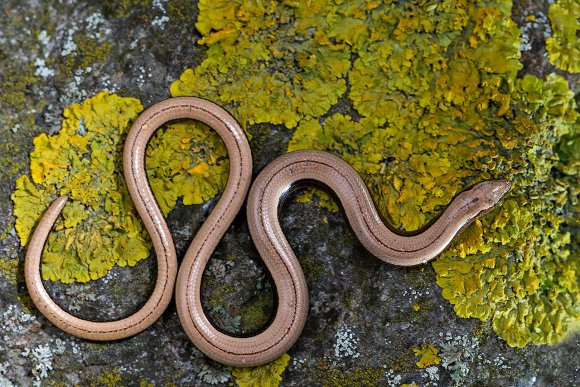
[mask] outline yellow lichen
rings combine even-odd
[[[333,368],[327,371],[322,382],[322,387],[370,387],[379,385],[383,385],[380,382],[385,373],[385,370],[381,368],[368,368],[360,369],[358,368],[349,370],[344,372],[337,368]]]
[[[168,125],[165,132],[159,132],[151,139],[147,154],[147,165],[149,181],[158,202],[162,210],[166,214],[174,207],[178,198],[182,196],[184,205],[200,204],[212,198],[225,186],[229,164],[225,146],[217,134],[205,125],[188,121],[179,121]]]
[[[578,34],[580,30],[580,3],[576,0],[559,0],[549,6],[548,17],[550,18],[552,29],[552,35],[546,39],[546,49],[548,52],[550,62],[560,69],[573,73],[580,73],[580,65],[577,60],[580,55],[580,39],[578,39]]]
[[[115,265],[133,265],[149,255],[150,241],[130,199],[122,174],[122,152],[125,135],[134,119],[143,108],[138,100],[105,93],[101,93],[80,104],[70,106],[65,111],[61,130],[54,136],[40,135],[34,139],[34,149],[31,155],[30,176],[24,175],[18,179],[12,198],[15,204],[16,229],[23,245],[27,244],[32,230],[43,212],[57,195],[68,195],[70,199],[50,236],[43,257],[42,270],[43,278],[67,283],[74,281],[83,282],[103,277]],[[163,212],[167,214],[181,196],[185,204],[200,203],[215,196],[225,183],[228,168],[225,147],[217,135],[199,124],[184,121],[171,124],[165,132],[159,131],[151,141],[147,153],[147,170],[152,188]]]
[[[239,387],[277,387],[282,380],[281,375],[289,363],[290,357],[288,354],[284,354],[279,358],[272,362],[262,366],[246,368],[232,368],[231,372],[235,379],[236,383]]]
[[[133,13],[134,15],[136,9],[141,9],[146,10],[150,9],[151,5],[151,0],[104,0],[104,9],[114,15],[115,17],[123,19],[129,18]]]
[[[568,176],[556,177],[550,170],[559,166],[554,152],[560,138],[574,138],[578,135],[574,97],[563,78],[551,75],[544,81],[530,75],[519,79],[519,30],[510,17],[511,1],[495,1],[482,4],[459,0],[442,2],[435,7],[387,4],[362,13],[368,30],[357,33],[356,58],[348,75],[351,86],[348,96],[360,118],[338,113],[322,119],[302,120],[287,149],[317,148],[330,151],[342,157],[361,173],[380,211],[393,226],[408,231],[419,229],[441,211],[461,189],[480,180],[501,177],[510,179],[514,187],[504,205],[471,226],[434,264],[443,296],[452,302],[459,316],[493,320],[493,327],[510,345],[521,346],[528,342],[553,343],[565,337],[579,317],[577,275],[579,263],[570,252],[570,236],[559,230],[566,214],[575,213],[571,203],[577,180],[572,156],[565,166]]]
[[[24,175],[16,180],[16,189],[12,196],[12,200],[16,203],[20,203],[14,207],[14,214],[16,218],[15,228],[19,236],[22,246],[27,245],[29,238],[34,226],[38,220],[38,215],[42,213],[48,206],[50,202],[50,193],[36,188],[27,175]]]
[[[436,364],[440,364],[441,360],[438,356],[438,349],[433,346],[429,344],[423,344],[420,349],[414,348],[413,349],[414,354],[415,352],[415,356],[420,356],[419,361],[415,364],[420,368],[425,368]]]
[[[335,44],[322,29],[312,32],[306,20],[298,19],[298,15],[310,14],[314,9],[323,5],[300,2],[271,2],[263,3],[238,0],[234,1],[219,0],[215,1],[203,0],[198,3],[200,12],[196,26],[203,36],[199,43],[208,46],[207,57],[197,68],[184,71],[180,79],[171,85],[171,95],[176,96],[193,95],[208,98],[221,103],[230,110],[242,125],[266,122],[294,127],[302,119],[322,116],[346,90],[346,82],[343,78],[350,65],[350,54],[345,44]]]
[[[112,369],[107,369],[102,372],[98,377],[96,381],[93,385],[95,387],[115,387],[122,386],[121,382],[122,378],[116,367]]]
[[[30,233],[43,212],[56,195],[69,195],[71,201],[64,207],[62,220],[58,221],[43,254],[42,271],[44,279],[59,280],[66,283],[74,281],[82,282],[102,277],[116,264],[132,265],[149,255],[150,243],[142,225],[128,199],[128,193],[121,175],[121,153],[123,136],[142,108],[138,100],[102,93],[80,104],[71,106],[65,110],[62,128],[56,136],[40,135],[34,139],[35,148],[31,154],[31,179],[26,175],[19,177],[12,199],[15,203],[16,227],[23,245],[27,244]],[[130,239],[132,246],[127,246]]]

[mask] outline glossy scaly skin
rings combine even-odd
[[[302,269],[283,233],[278,220],[278,214],[281,202],[294,185],[303,181],[316,181],[328,187],[335,193],[345,210],[348,220],[359,240],[371,253],[384,261],[395,265],[410,266],[427,262],[439,254],[461,230],[478,217],[492,209],[510,188],[509,182],[502,180],[482,182],[459,194],[436,221],[420,233],[410,236],[398,234],[390,230],[382,221],[361,178],[353,168],[340,158],[321,151],[307,150],[288,153],[271,162],[259,175],[253,184],[248,198],[247,215],[250,231],[254,242],[273,279],[278,299],[277,311],[271,324],[258,334],[250,337],[236,337],[221,332],[212,325],[203,311],[200,294],[202,274],[212,249],[204,248],[202,240],[196,237],[189,249],[179,272],[177,284],[177,307],[181,322],[189,337],[200,350],[218,362],[234,366],[256,366],[275,360],[290,348],[300,336],[306,320],[308,305],[308,290]]]
[[[346,162],[330,154],[318,151],[298,151],[281,156],[266,167],[254,182],[248,200],[247,212],[250,231],[258,250],[274,281],[278,297],[278,307],[272,323],[263,331],[253,336],[244,338],[231,336],[216,329],[207,318],[201,303],[201,286],[203,272],[215,248],[241,207],[250,183],[252,163],[250,148],[242,130],[228,113],[210,102],[194,98],[174,98],[160,103],[145,111],[134,124],[127,139],[124,156],[125,175],[131,196],[152,238],[158,261],[158,276],[156,286],[150,299],[137,313],[121,320],[109,322],[93,322],[76,318],[60,308],[49,296],[42,285],[39,268],[42,249],[49,232],[66,201],[66,196],[56,200],[41,220],[30,242],[25,266],[26,282],[33,301],[46,317],[60,328],[74,335],[93,340],[114,340],[130,336],[144,330],[160,316],[170,300],[176,273],[175,251],[171,236],[147,182],[144,165],[144,153],[148,140],[159,126],[174,119],[189,118],[201,120],[216,130],[224,141],[230,156],[230,171],[227,186],[219,201],[191,243],[179,270],[175,289],[177,309],[182,326],[195,345],[208,356],[224,364],[235,366],[256,366],[275,360],[290,348],[298,338],[305,324],[308,306],[308,291],[302,270],[279,225],[278,212],[281,202],[290,189],[302,181],[317,181],[334,191],[344,208],[348,219],[359,240],[372,254],[391,264],[409,266],[427,262],[441,252],[460,231],[478,217],[493,208],[510,188],[509,182],[503,180],[483,182],[459,194],[435,222],[416,235],[402,235],[391,230],[381,221],[362,179]]]
[[[177,261],[174,243],[162,213],[159,208],[147,180],[145,168],[145,153],[148,141],[159,127],[170,121],[187,118],[202,121],[214,129],[224,141],[231,159],[228,185],[214,212],[222,211],[227,213],[227,218],[217,225],[205,224],[199,235],[209,228],[222,234],[241,207],[250,183],[252,168],[251,151],[245,134],[233,117],[218,105],[206,100],[190,97],[182,97],[169,99],[156,104],[142,113],[132,126],[125,143],[123,158],[125,179],[133,202],[151,237],[157,258],[157,278],[155,287],[149,299],[136,313],[120,320],[107,322],[94,322],[78,318],[65,311],[53,301],[43,286],[40,270],[41,255],[45,242],[52,227],[68,199],[65,195],[53,202],[40,221],[30,241],[25,262],[25,279],[31,297],[36,306],[52,323],[68,333],[90,340],[116,340],[131,336],[144,330],[157,320],[166,308],[171,299],[177,274]]]

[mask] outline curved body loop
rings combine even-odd
[[[172,298],[177,272],[177,261],[174,243],[162,213],[148,184],[145,166],[145,153],[148,142],[156,130],[164,124],[177,119],[192,119],[204,122],[216,131],[226,145],[232,163],[226,192],[218,203],[217,208],[223,208],[225,200],[235,187],[235,200],[228,202],[228,208],[237,214],[250,184],[252,165],[251,151],[245,134],[233,117],[221,107],[209,101],[192,97],[180,97],[161,101],[143,112],[133,124],[125,142],[123,157],[125,179],[133,202],[152,240],[157,259],[157,277],[155,287],[150,297],[142,307],[132,315],[116,321],[100,322],[90,321],[76,317],[61,308],[50,296],[43,285],[40,270],[42,251],[51,229],[62,210],[68,198],[64,195],[54,201],[41,219],[30,240],[25,261],[25,281],[31,297],[37,307],[54,325],[67,332],[82,338],[101,341],[122,339],[141,332],[155,322],[165,310]]]
[[[272,322],[262,332],[250,337],[238,337],[221,332],[208,319],[201,302],[201,288],[203,272],[214,250],[241,208],[250,185],[252,162],[250,147],[243,131],[227,112],[209,101],[190,97],[182,97],[163,101],[145,111],[134,123],[126,141],[124,153],[124,173],[131,197],[151,236],[157,256],[158,274],[153,294],[141,309],[127,318],[110,322],[95,322],[79,319],[60,308],[49,296],[42,284],[39,267],[42,250],[49,232],[67,199],[62,196],[50,206],[33,235],[28,249],[25,268],[26,282],[32,299],[42,313],[59,328],[83,338],[95,340],[112,340],[130,336],[148,327],[160,316],[168,304],[175,284],[177,311],[183,328],[196,347],[215,360],[231,366],[256,366],[275,360],[290,348],[300,336],[306,320],[308,305],[308,290],[302,269],[282,231],[278,218],[281,202],[292,187],[303,181],[317,181],[334,192],[345,210],[347,218],[357,237],[369,252],[386,262],[396,265],[409,266],[427,262],[439,254],[463,228],[494,207],[510,188],[510,183],[504,180],[484,181],[457,195],[436,221],[413,236],[397,233],[383,223],[361,178],[355,170],[343,160],[328,153],[311,150],[291,152],[278,158],[265,167],[256,179],[248,197],[247,214],[250,232],[258,250],[274,282],[278,298],[278,306]],[[144,162],[147,143],[157,128],[170,120],[189,118],[204,122],[214,129],[223,140],[229,153],[230,167],[227,185],[217,204],[193,239],[178,272],[173,241],[147,181]]]
[[[207,355],[222,363],[235,366],[256,366],[275,360],[290,348],[299,337],[305,324],[308,308],[308,290],[302,269],[283,233],[278,218],[280,205],[286,194],[296,183],[317,181],[335,193],[345,210],[348,220],[360,242],[374,255],[386,262],[396,265],[411,266],[427,262],[439,254],[463,228],[496,205],[501,197],[509,190],[510,184],[504,180],[482,182],[456,196],[440,217],[431,225],[415,235],[404,235],[394,232],[382,222],[363,180],[351,166],[341,159],[328,153],[314,150],[303,150],[289,153],[279,157],[264,168],[254,182],[248,196],[247,217],[252,238],[274,282],[278,299],[278,305],[273,320],[262,332],[250,337],[236,337],[223,333],[212,325],[203,311],[201,303],[201,278],[211,250],[205,247],[206,240],[214,238],[212,234],[200,239],[196,236],[180,269],[177,284],[177,308],[183,327],[196,346]]]

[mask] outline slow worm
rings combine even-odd
[[[231,162],[228,184],[214,211],[227,212],[227,220],[221,220],[211,227],[212,232],[219,230],[223,233],[243,203],[251,180],[252,162],[250,147],[244,132],[232,116],[218,105],[206,100],[190,97],[181,97],[166,100],[156,104],[142,113],[132,126],[125,143],[123,158],[125,179],[133,202],[151,237],[157,258],[157,278],[155,287],[149,299],[136,313],[117,321],[101,322],[88,321],[74,316],[61,308],[49,295],[43,285],[40,270],[41,254],[48,235],[52,227],[67,201],[67,197],[63,196],[54,201],[39,222],[29,244],[25,261],[25,281],[31,297],[37,307],[54,325],[71,334],[90,340],[114,340],[129,337],[144,330],[157,320],[166,308],[171,299],[177,274],[177,261],[174,243],[162,213],[159,208],[147,180],[145,165],[145,152],[149,139],[159,127],[170,121],[188,118],[201,121],[212,127],[225,142]],[[210,224],[206,221],[200,235],[210,228]],[[215,222],[215,214],[208,219]]]
[[[259,365],[275,360],[293,345],[303,330],[308,310],[308,290],[302,269],[283,233],[278,218],[281,203],[290,191],[300,183],[317,182],[333,191],[344,208],[348,220],[356,236],[369,252],[386,262],[396,265],[411,266],[427,262],[439,254],[463,228],[494,207],[510,188],[510,183],[506,180],[484,181],[457,195],[437,220],[427,228],[413,235],[404,235],[393,231],[383,223],[360,176],[350,165],[341,159],[328,153],[312,150],[305,150],[285,154],[267,165],[254,182],[248,197],[247,215],[250,232],[253,240],[274,282],[278,300],[278,306],[272,322],[262,332],[250,337],[237,337],[221,332],[212,325],[203,310],[200,297],[203,271],[219,237],[211,233],[193,241],[178,274],[176,300],[181,323],[190,338],[199,349],[214,360],[228,365],[245,367]]]
[[[69,333],[92,340],[114,340],[136,334],[154,322],[166,307],[171,297],[177,266],[172,239],[146,179],[144,158],[147,142],[158,127],[171,120],[186,118],[201,120],[214,129],[224,141],[230,157],[230,170],[227,185],[220,199],[189,246],[177,276],[176,301],[178,315],[186,333],[199,349],[214,360],[231,366],[255,366],[274,360],[288,350],[298,338],[305,324],[308,306],[308,291],[303,272],[280,227],[278,214],[282,201],[292,189],[302,182],[318,182],[333,191],[344,208],[347,218],[360,242],[374,255],[390,264],[410,266],[426,262],[439,254],[464,227],[493,208],[510,188],[510,183],[504,180],[482,182],[456,196],[437,220],[419,233],[405,235],[391,229],[383,223],[362,180],[356,171],[340,158],[318,151],[299,151],[286,154],[273,161],[259,175],[253,185],[248,198],[247,212],[250,231],[257,248],[274,281],[279,304],[272,322],[262,332],[250,337],[237,337],[220,331],[209,320],[201,304],[201,286],[203,272],[214,250],[241,207],[249,187],[252,170],[251,152],[243,131],[229,114],[211,102],[188,97],[166,100],[146,110],[133,125],[127,140],[124,153],[124,170],[129,191],[153,241],[158,263],[158,278],[152,296],[138,312],[124,319],[111,322],[93,322],[76,318],[60,308],[49,296],[42,284],[39,267],[42,250],[49,232],[66,201],[66,197],[59,198],[51,205],[41,220],[30,242],[25,265],[26,283],[34,303],[51,322]]]

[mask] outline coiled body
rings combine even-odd
[[[250,148],[243,131],[227,112],[211,102],[196,98],[185,97],[166,100],[146,110],[133,125],[126,141],[124,153],[124,172],[132,199],[152,239],[157,256],[158,274],[155,288],[150,298],[138,312],[124,319],[108,322],[92,322],[75,317],[62,309],[50,298],[42,283],[39,269],[42,249],[52,226],[66,202],[66,197],[57,198],[42,218],[30,241],[25,264],[26,283],[33,301],[42,313],[58,327],[72,334],[91,340],[115,340],[136,334],[151,325],[167,307],[175,284],[177,311],[184,330],[196,346],[215,361],[234,366],[255,366],[274,360],[288,350],[298,338],[305,324],[308,307],[308,289],[302,270],[281,229],[278,219],[279,207],[287,192],[300,182],[315,181],[327,187],[336,194],[358,239],[372,254],[391,264],[409,266],[427,262],[441,252],[461,230],[479,216],[493,208],[510,188],[510,184],[503,180],[483,182],[459,194],[437,220],[427,228],[414,235],[402,235],[393,231],[383,223],[360,176],[344,161],[327,153],[318,151],[298,151],[281,156],[268,165],[255,180],[248,198],[247,213],[250,231],[257,248],[274,281],[278,297],[278,305],[273,321],[266,329],[254,336],[241,338],[221,332],[209,320],[201,304],[201,288],[203,272],[215,248],[242,206],[250,185],[252,162]],[[226,145],[230,160],[228,183],[216,206],[195,236],[178,271],[172,238],[147,182],[144,162],[147,143],[157,128],[170,120],[189,118],[203,121],[218,133]]]
[[[360,176],[351,166],[341,159],[325,152],[307,150],[288,153],[271,162],[259,175],[254,182],[248,197],[247,218],[252,238],[274,282],[278,299],[278,306],[273,320],[266,329],[254,336],[241,338],[225,334],[214,327],[203,311],[200,300],[201,278],[208,256],[203,252],[203,242],[196,237],[180,269],[177,284],[177,306],[182,325],[196,346],[206,354],[219,362],[236,366],[251,366],[263,364],[276,359],[289,349],[299,337],[305,324],[308,307],[308,290],[302,269],[284,235],[279,223],[278,214],[281,201],[296,183],[316,181],[334,192],[345,210],[348,220],[359,240],[371,253],[384,261],[395,265],[410,266],[426,262],[438,255],[462,229],[479,216],[493,208],[510,187],[509,183],[503,180],[484,182],[458,195],[442,214],[432,225],[416,235],[408,236],[395,233],[383,223]]]
[[[30,240],[25,261],[25,280],[32,300],[40,311],[55,325],[67,332],[82,338],[93,340],[116,340],[131,336],[144,330],[157,320],[165,310],[172,298],[177,272],[177,261],[174,243],[162,213],[158,206],[148,182],[145,167],[145,153],[148,142],[158,128],[170,121],[187,118],[202,121],[214,129],[224,141],[232,162],[227,188],[215,209],[227,213],[231,219],[224,219],[221,224],[213,227],[219,229],[222,235],[235,215],[240,209],[250,184],[252,165],[250,148],[245,134],[233,117],[218,105],[206,100],[190,97],[182,97],[169,99],[156,104],[142,113],[132,126],[125,143],[123,158],[125,180],[135,206],[152,240],[157,259],[157,278],[154,290],[147,302],[134,314],[120,320],[104,322],[95,322],[76,317],[64,310],[50,297],[43,285],[40,270],[41,254],[49,233],[67,201],[67,196],[62,196],[53,202],[38,224]]]

